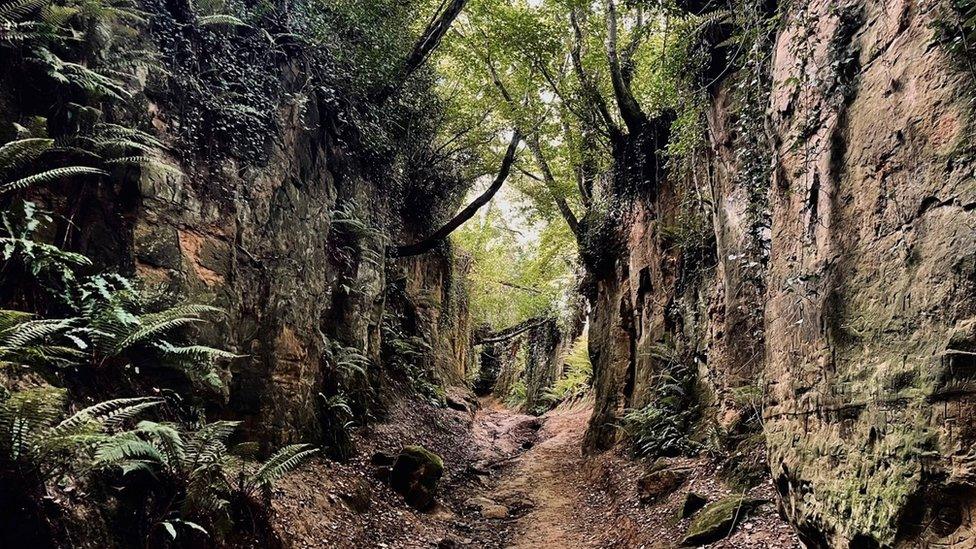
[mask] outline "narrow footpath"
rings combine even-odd
[[[717,480],[716,465],[708,458],[672,458],[658,464],[689,472],[680,486],[650,501],[640,489],[640,479],[647,473],[650,463],[630,459],[622,450],[593,457],[582,456],[581,443],[591,411],[586,402],[563,406],[540,417],[515,412],[492,400],[472,403],[469,410],[404,407],[394,412],[396,419],[371,431],[361,444],[361,457],[343,465],[323,459],[285,479],[274,498],[276,532],[284,547],[366,547],[406,549],[504,548],[525,549],[631,548],[660,549],[677,547],[688,527],[688,519],[679,520],[676,514],[689,490],[713,500],[735,493]],[[442,456],[446,467],[436,507],[424,512],[411,509],[374,474],[369,456],[410,444],[421,444]],[[785,549],[799,547],[794,536],[769,503],[754,511],[730,536],[708,547]],[[771,486],[762,486],[749,496],[772,499]]]

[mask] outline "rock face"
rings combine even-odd
[[[440,457],[420,446],[409,446],[402,449],[393,466],[390,481],[392,489],[403,496],[408,505],[423,510],[429,509],[434,503],[438,483],[443,473],[444,464]]]
[[[389,375],[405,375],[393,368],[382,349],[394,339],[412,342],[411,366],[440,385],[463,381],[471,364],[467,301],[463,286],[464,261],[447,248],[418,258],[386,262],[386,245],[425,231],[403,214],[405,191],[393,198],[385,180],[363,165],[359,153],[336,126],[335,114],[299,91],[303,78],[294,67],[281,66],[280,87],[295,93],[296,101],[280,102],[264,161],[174,148],[165,161],[183,171],[131,168],[111,185],[41,189],[33,199],[57,214],[56,239],[91,256],[101,268],[117,270],[196,301],[216,304],[228,314],[203,338],[240,355],[225,371],[226,392],[206,403],[215,414],[243,420],[247,438],[262,441],[268,448],[291,442],[318,440],[322,430],[319,394],[332,395],[342,373],[339,366],[350,353],[364,357],[370,384]],[[129,104],[136,118],[148,120],[161,142],[172,143],[178,129],[164,101]],[[406,319],[394,335],[384,334],[385,319],[395,316]],[[1,124],[17,119],[16,106],[5,103]],[[437,199],[449,209],[450,197]],[[214,142],[209,149],[227,148]]]
[[[212,299],[229,312],[220,337],[246,358],[231,364],[229,406],[258,436],[275,444],[296,440],[318,431],[317,396],[330,375],[336,375],[337,352],[360,352],[376,366],[383,364],[381,327],[387,310],[387,271],[383,268],[384,242],[379,233],[389,230],[392,206],[375,202],[373,183],[360,176],[327,132],[306,132],[297,112],[285,111],[284,142],[275,149],[267,168],[247,170],[226,169],[226,184],[234,191],[213,199],[182,178],[165,173],[147,173],[140,179],[137,203],[125,215],[133,220],[130,247],[121,251],[121,263],[132,262],[137,275],[154,282],[165,282],[200,299]],[[401,261],[400,272],[405,278],[406,296],[400,304],[412,318],[403,338],[420,338],[424,347],[417,364],[445,383],[462,380],[470,364],[466,297],[448,282],[460,278],[453,256],[448,253]],[[361,223],[370,229],[353,233],[348,227]]]
[[[971,482],[976,466],[970,451],[974,440],[974,360],[962,350],[973,343],[971,326],[976,318],[976,189],[973,178],[971,76],[956,70],[942,49],[931,47],[933,23],[941,15],[936,2],[859,2],[838,6],[813,1],[791,16],[776,44],[772,78],[779,83],[797,77],[821,84],[802,88],[787,83],[773,88],[771,114],[779,162],[772,188],[772,246],[766,314],[768,333],[766,430],[772,468],[787,516],[818,545],[873,541],[882,545],[975,543],[973,517],[976,501]]]
[[[678,518],[683,519],[690,517],[704,507],[708,502],[706,498],[694,492],[687,492],[681,508],[679,511]]]
[[[933,40],[934,26],[945,15],[943,3],[933,1],[807,0],[790,4],[765,46],[767,66],[731,74],[712,87],[708,119],[710,151],[692,176],[704,179],[711,206],[703,248],[681,239],[681,210],[676,197],[688,176],[672,172],[657,182],[657,194],[625,203],[624,236],[611,268],[593,279],[590,343],[595,372],[596,406],[586,441],[589,451],[610,447],[620,437],[615,425],[625,411],[651,402],[655,377],[676,360],[695,366],[702,393],[695,397],[706,419],[728,434],[742,428],[746,397],[764,400],[765,443],[782,510],[810,547],[971,546],[976,538],[973,446],[976,366],[970,354],[976,346],[976,190],[972,144],[973,76]]]

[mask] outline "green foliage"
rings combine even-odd
[[[163,401],[158,398],[128,398],[106,401],[83,409],[61,420],[66,403],[66,391],[47,387],[0,394],[0,468],[23,472],[36,471],[44,478],[53,478],[83,457],[83,451],[88,450],[100,434],[118,427],[147,408],[158,406]]]
[[[517,410],[522,408],[525,404],[527,400],[527,388],[524,380],[520,376],[512,385],[507,396],[505,396],[505,405],[510,408]]]
[[[583,398],[590,391],[593,373],[593,368],[589,357],[588,338],[585,334],[574,343],[564,360],[565,367],[562,376],[550,387],[546,389],[543,399],[550,407],[554,407],[563,402],[569,402]]]
[[[309,444],[286,445],[258,466],[248,465],[235,455],[228,442],[240,422],[222,421],[206,424],[192,432],[181,431],[177,425],[143,421],[132,430],[98,439],[94,453],[93,467],[101,469],[117,468],[127,475],[139,471],[149,472],[175,488],[176,498],[164,509],[159,510],[160,524],[170,523],[197,524],[188,519],[200,520],[217,528],[219,534],[226,534],[233,523],[232,501],[267,493],[273,484],[286,473],[298,467],[319,451]]]
[[[385,315],[382,329],[384,350],[384,364],[389,371],[401,377],[409,383],[412,390],[434,405],[443,405],[444,396],[443,389],[431,370],[432,356],[433,350],[429,342],[422,337],[414,335],[408,335],[402,325],[404,319],[399,319],[394,315]]]
[[[0,363],[1,367],[40,365],[62,367],[79,363],[85,358],[85,353],[79,348],[75,326],[74,319],[35,319],[31,314],[8,310],[0,310]]]
[[[370,406],[375,396],[370,382],[371,368],[371,360],[357,348],[344,346],[335,341],[326,341],[326,347],[323,359],[327,369],[325,374],[326,382],[318,396],[318,414],[323,435],[324,446],[330,457],[337,459],[348,459],[354,451],[351,430],[359,421],[365,422],[369,417]]]
[[[341,460],[348,459],[353,453],[355,448],[352,440],[351,429],[355,424],[356,415],[342,385],[334,388],[335,394],[328,396],[322,393],[318,394],[324,446],[329,457]]]
[[[470,293],[471,314],[476,324],[485,324],[496,330],[507,328],[530,318],[548,316],[554,311],[567,316],[574,301],[576,251],[572,235],[561,221],[548,222],[543,220],[534,223],[517,213],[516,207],[525,206],[506,194],[501,197],[505,207],[514,210],[507,216],[497,207],[489,206],[486,212],[457,231],[451,239],[471,257],[471,270],[469,277],[473,282]]]
[[[0,0],[0,79],[5,79],[4,97],[32,97],[11,107],[16,119],[0,129],[0,239],[5,305],[38,312],[0,311],[0,382],[13,382],[16,390],[0,387],[0,492],[26,478],[26,485],[41,494],[61,486],[88,483],[76,497],[101,505],[98,497],[117,493],[98,489],[99,485],[144,472],[146,481],[134,483],[151,493],[144,501],[152,527],[173,537],[191,530],[223,532],[240,501],[267,494],[274,482],[318,451],[307,444],[286,446],[259,465],[241,461],[227,445],[237,423],[215,422],[193,429],[174,423],[143,421],[131,429],[130,421],[145,409],[160,407],[161,397],[110,399],[63,417],[77,391],[105,395],[107,382],[141,387],[150,383],[167,392],[172,375],[153,377],[149,370],[173,368],[186,376],[197,390],[226,391],[217,363],[236,355],[197,342],[196,328],[221,311],[213,307],[187,303],[178,296],[157,293],[115,273],[98,273],[89,258],[51,244],[62,220],[21,198],[43,193],[41,186],[71,189],[74,184],[131,183],[131,175],[148,166],[179,172],[159,160],[165,147],[155,136],[125,124],[129,108],[145,113],[134,87],[170,77],[137,32],[150,18],[127,0]],[[216,10],[196,16],[190,26],[218,36],[245,24],[233,15]],[[249,110],[245,100],[231,115],[271,119],[277,104],[263,103]],[[279,75],[276,57],[262,74],[277,81]],[[346,358],[337,362],[339,369],[354,370],[357,363]],[[71,386],[73,393],[43,385],[41,380]],[[160,415],[173,418],[175,410],[167,407]]]
[[[94,358],[101,363],[113,357],[152,356],[161,364],[182,372],[197,385],[218,392],[225,390],[217,365],[218,361],[238,357],[232,353],[205,345],[179,343],[187,327],[206,322],[206,316],[223,312],[219,308],[200,304],[185,304],[167,305],[157,296],[138,291],[128,280],[117,276],[95,276],[83,281],[78,293],[76,305],[85,332],[90,338]]]
[[[338,253],[343,261],[350,266],[361,262],[369,265],[378,270],[383,268],[384,254],[389,238],[383,230],[369,221],[363,207],[353,201],[346,201],[336,205],[332,213],[332,229],[338,236],[335,240]]]
[[[51,218],[27,201],[21,204],[19,213],[11,210],[0,213],[5,235],[0,237],[0,255],[9,265],[18,264],[50,294],[59,308],[71,316],[58,319],[35,319],[23,313],[6,312],[0,327],[0,360],[4,363],[59,366],[78,365],[103,366],[107,363],[121,366],[133,360],[136,366],[152,362],[178,370],[199,386],[218,392],[225,390],[217,365],[219,361],[236,358],[234,354],[210,346],[182,343],[189,327],[206,322],[208,317],[223,312],[215,307],[198,304],[172,303],[172,297],[146,291],[129,279],[112,273],[80,276],[77,269],[90,267],[90,261],[85,257],[36,240],[35,234]]]
[[[693,371],[687,366],[678,361],[673,349],[662,345],[655,352],[665,365],[665,371],[656,377],[648,404],[641,408],[629,410],[623,417],[623,427],[632,442],[636,455],[654,457],[682,455],[698,450],[698,445],[689,439],[697,413],[693,396],[695,381]]]

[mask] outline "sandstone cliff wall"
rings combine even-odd
[[[322,392],[329,396],[341,384],[348,385],[349,398],[362,409],[392,394],[383,388],[406,377],[405,368],[394,368],[383,349],[385,316],[409,314],[412,320],[396,336],[415,343],[414,353],[400,358],[437,385],[463,383],[470,365],[469,325],[463,261],[446,248],[416,259],[387,260],[386,246],[426,230],[402,218],[404,192],[392,193],[374,165],[364,169],[356,146],[337,125],[336,114],[310,94],[301,101],[301,77],[295,66],[280,65],[280,87],[294,96],[279,103],[262,160],[183,146],[176,134],[186,121],[167,96],[160,101],[139,93],[122,114],[140,122],[171,147],[164,160],[179,171],[152,166],[122,168],[104,185],[65,184],[38,189],[31,198],[56,215],[52,239],[92,256],[99,269],[116,270],[190,299],[219,306],[227,312],[204,336],[204,340],[243,356],[226,365],[224,393],[193,405],[206,407],[210,417],[243,419],[247,438],[261,441],[269,448],[321,435]],[[13,80],[0,77],[3,102],[0,121],[8,125],[31,114],[31,106]],[[342,368],[353,354],[367,366],[363,377]],[[398,288],[406,291],[391,305],[389,297]],[[59,123],[52,113],[47,125]]]
[[[973,545],[973,360],[976,300],[976,186],[972,148],[973,79],[933,38],[945,5],[935,1],[806,1],[785,5],[764,55],[766,66],[729,74],[713,87],[708,111],[709,151],[692,175],[705,179],[710,230],[705,253],[679,245],[673,227],[681,225],[680,195],[687,184],[674,171],[659,182],[656,196],[627,204],[624,244],[611,273],[596,278],[589,340],[596,374],[596,407],[587,438],[589,449],[607,448],[619,436],[613,426],[627,409],[646,405],[656,378],[674,358],[697,367],[703,418],[733,439],[761,394],[768,463],[779,492],[781,508],[812,547],[969,546]]]
[[[972,546],[973,542],[973,436],[972,355],[976,307],[976,185],[972,155],[972,79],[933,43],[933,26],[940,13],[940,2],[808,2],[791,14],[776,43],[770,116],[778,161],[770,195],[773,224],[767,307],[766,426],[770,462],[787,516],[816,544],[852,544]]]

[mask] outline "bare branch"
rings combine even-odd
[[[622,117],[629,131],[636,133],[640,131],[648,120],[633,95],[628,82],[622,71],[617,45],[618,37],[616,4],[613,0],[607,0],[607,51],[611,75],[611,79],[617,103]]]
[[[521,137],[517,129],[513,135],[496,177],[488,189],[457,214],[449,221],[425,239],[413,244],[395,247],[390,253],[390,257],[405,257],[419,255],[430,251],[445,240],[452,232],[474,216],[477,211],[491,200],[504,183],[510,173]]]
[[[468,0],[450,0],[446,7],[442,1],[443,10],[433,18],[415,44],[410,54],[406,60],[398,78],[394,81],[389,83],[372,96],[372,101],[376,104],[382,104],[401,88],[417,69],[422,66],[432,53],[438,46],[465,5]]]

